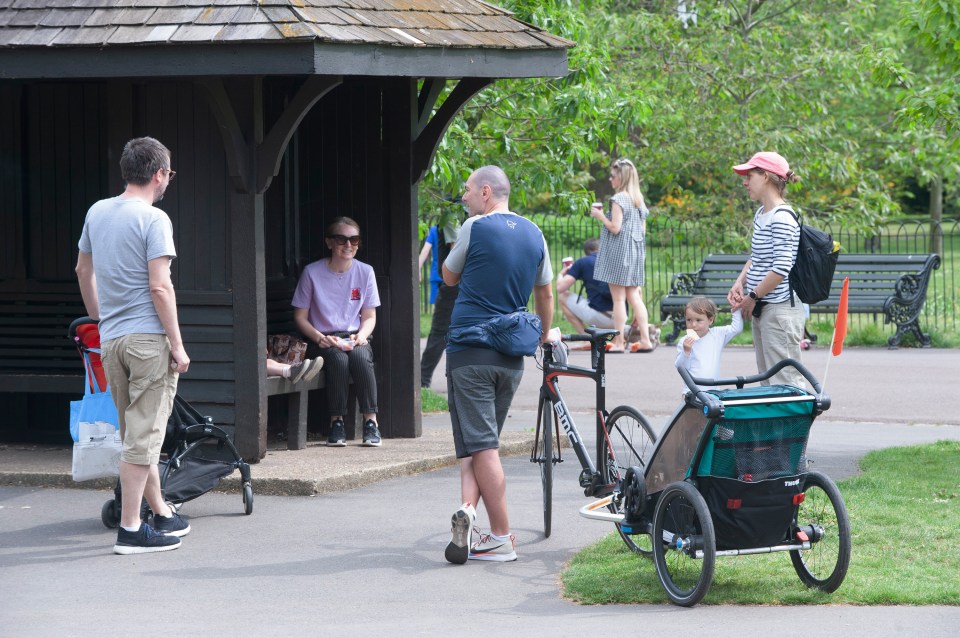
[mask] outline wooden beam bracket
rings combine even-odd
[[[273,179],[279,172],[284,153],[293,135],[308,112],[323,96],[343,82],[342,76],[310,76],[297,92],[257,149],[256,155],[257,167],[257,177],[256,192],[261,193],[266,191]]]
[[[436,88],[437,82],[432,80],[425,84],[419,100],[418,129],[413,150],[413,184],[419,183],[425,175],[432,161],[443,135],[456,115],[471,98],[494,82],[493,78],[462,78],[448,96],[429,122],[420,128],[432,109],[431,94],[434,102],[443,87]]]
[[[253,191],[250,176],[248,145],[239,124],[235,110],[222,80],[213,78],[205,78],[197,81],[198,85],[203,88],[208,100],[212,113],[218,124],[223,140],[226,159],[229,172],[236,192],[245,193]]]

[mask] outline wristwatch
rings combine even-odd
[[[751,290],[748,294],[749,297],[755,301],[759,301],[760,297],[756,294],[755,290]]]

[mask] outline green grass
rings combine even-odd
[[[960,498],[960,441],[942,441],[928,445],[887,449],[868,454],[860,463],[863,474],[839,483],[850,516],[852,532],[852,556],[846,579],[833,595],[807,589],[797,578],[787,553],[717,559],[713,584],[702,604],[765,604],[960,605]],[[565,596],[583,604],[636,603],[664,603],[669,601],[659,585],[652,561],[629,554],[617,534],[612,534],[576,555],[561,578]]]
[[[422,413],[446,412],[449,408],[446,397],[427,388],[421,388]]]

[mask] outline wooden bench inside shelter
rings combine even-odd
[[[72,320],[87,315],[76,286],[71,290],[47,286],[42,289],[33,291],[0,290],[0,392],[83,393],[83,363],[77,348],[68,338],[68,330]]]
[[[844,278],[849,277],[848,313],[884,314],[884,322],[897,324],[896,333],[888,339],[888,348],[895,349],[906,332],[913,333],[922,347],[930,347],[930,336],[920,330],[919,316],[925,302],[929,281],[933,271],[941,265],[937,254],[896,254],[840,253],[830,295],[827,299],[810,306],[810,313],[837,313]],[[698,271],[674,275],[670,291],[661,301],[661,320],[673,322],[673,330],[666,338],[667,343],[673,343],[685,328],[685,306],[692,296],[703,296],[709,298],[723,311],[731,310],[726,297],[731,286],[747,261],[747,255],[733,254],[715,254],[707,256]]]
[[[84,374],[82,360],[77,348],[68,338],[69,325],[76,319],[87,314],[76,286],[46,286],[33,292],[0,290],[0,392],[82,395]],[[325,371],[313,379],[295,384],[284,378],[267,378],[267,396],[281,396],[286,398],[284,420],[288,449],[305,448],[307,435],[308,392],[325,388]],[[352,389],[348,403],[353,407],[344,418],[348,439],[357,439],[360,422]],[[278,328],[293,326],[277,323]],[[63,432],[68,432],[64,423]]]

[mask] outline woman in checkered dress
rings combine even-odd
[[[614,328],[620,332],[607,350],[616,353],[625,351],[624,329],[626,324],[628,302],[634,313],[634,323],[640,334],[640,340],[637,346],[639,352],[649,352],[654,349],[649,334],[647,310],[642,297],[642,287],[644,283],[645,236],[645,220],[649,213],[639,187],[639,179],[636,168],[630,160],[620,159],[611,164],[610,181],[615,191],[606,214],[600,206],[593,206],[590,215],[602,223],[601,244],[594,274],[595,279],[609,284],[614,304],[613,311]]]

